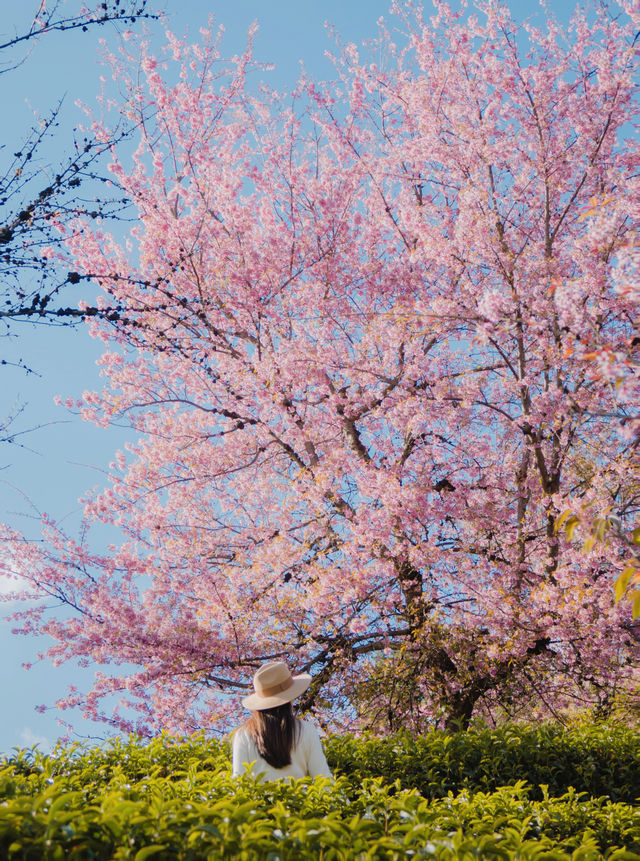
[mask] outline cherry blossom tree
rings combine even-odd
[[[567,510],[559,517],[557,525],[563,527],[570,540],[576,533],[584,541],[583,548],[587,553],[602,542],[614,543],[626,560],[615,582],[616,600],[630,600],[633,618],[640,618],[640,524],[631,517],[624,517],[628,505],[633,506],[633,496],[623,500],[621,496],[601,499],[598,506],[589,497],[585,502],[578,495]],[[603,337],[600,332],[583,356],[592,363],[591,372],[592,383],[605,388],[612,396],[604,398],[598,408],[610,411],[605,416],[619,420],[621,433],[631,444],[632,456],[627,467],[632,474],[637,474],[638,461],[637,452],[640,430],[640,414],[637,409],[640,398],[639,352],[640,338],[637,329],[632,324]],[[619,300],[617,311],[631,321],[637,320],[640,292],[638,277],[640,272],[637,240],[627,243],[616,252],[617,264],[614,274],[614,290]],[[602,240],[602,223],[612,217],[612,207],[618,205],[618,219],[623,212],[637,223],[637,193],[625,193],[623,201],[616,195],[600,199],[594,197],[582,217],[589,219],[595,248]],[[605,459],[593,471],[598,477],[611,470],[611,463]],[[629,182],[637,187],[638,175],[630,178]]]
[[[139,210],[139,220],[125,243],[93,221],[68,234],[74,270],[102,285],[106,303],[124,308],[119,320],[90,323],[105,345],[103,391],[83,393],[76,405],[90,422],[129,422],[139,441],[115,457],[108,487],[86,497],[87,532],[75,541],[49,521],[40,546],[6,532],[4,569],[30,581],[20,629],[53,637],[47,658],[103,665],[91,692],[71,691],[60,703],[125,730],[182,732],[229,725],[256,665],[281,656],[315,676],[302,707],[322,712],[330,724],[386,728],[466,725],[473,716],[561,715],[575,706],[608,709],[616,695],[638,690],[639,633],[627,606],[615,603],[611,580],[625,562],[616,546],[600,543],[588,556],[557,527],[561,514],[576,501],[606,506],[622,521],[633,521],[638,509],[637,437],[621,428],[622,392],[600,383],[589,357],[596,344],[632,342],[638,309],[618,283],[637,242],[636,11],[626,2],[613,14],[577,12],[565,30],[550,15],[541,27],[516,24],[505,7],[486,2],[471,16],[438,2],[429,21],[415,8],[398,6],[393,31],[381,22],[378,40],[360,49],[346,44],[336,56],[337,82],[324,85],[305,79],[286,97],[247,84],[254,67],[251,51],[227,64],[220,57],[219,36],[204,32],[202,45],[189,46],[170,36],[166,56],[119,59],[126,111],[142,128],[132,161],[114,151],[112,172]],[[115,525],[125,538],[101,553],[90,542],[92,522]],[[595,201],[616,201],[589,217]],[[110,709],[113,695],[122,695],[122,711]]]

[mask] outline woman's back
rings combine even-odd
[[[296,719],[297,731],[295,741],[291,749],[291,763],[281,768],[274,768],[261,756],[249,725],[241,726],[233,735],[233,777],[244,773],[246,765],[250,765],[250,773],[263,775],[265,779],[295,778],[323,776],[332,777],[326,761],[318,732],[314,725],[301,719]]]

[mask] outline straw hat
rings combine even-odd
[[[259,711],[282,705],[293,700],[307,690],[311,682],[311,676],[305,673],[293,676],[285,663],[281,661],[266,663],[255,673],[253,680],[255,693],[243,699],[242,703],[245,708],[254,711]]]

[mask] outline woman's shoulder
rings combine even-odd
[[[251,738],[249,730],[246,724],[242,724],[230,732],[229,736],[232,742],[240,742],[248,740]]]

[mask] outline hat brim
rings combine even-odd
[[[255,693],[243,699],[241,704],[247,709],[253,711],[258,711],[276,707],[292,701],[306,691],[310,685],[312,677],[308,674],[300,674],[292,677],[294,682],[290,687],[283,691],[271,696],[265,697]]]

